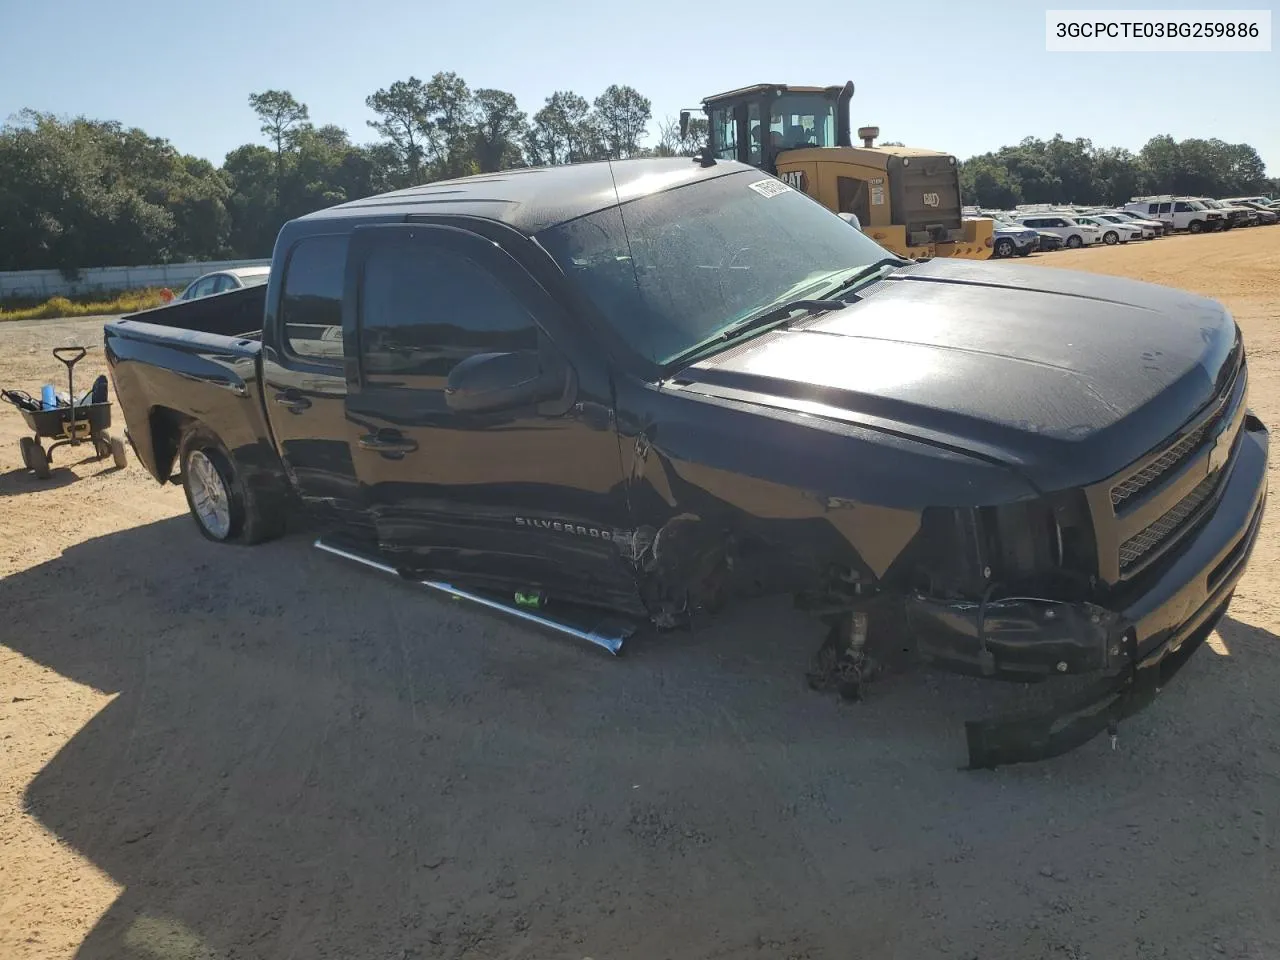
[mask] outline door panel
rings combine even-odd
[[[270,345],[263,353],[264,389],[267,410],[285,465],[305,505],[321,518],[349,522],[360,506],[360,496],[348,442],[345,416],[346,378],[343,367],[342,292],[347,250],[346,235],[322,235],[302,239],[288,252],[280,291],[269,291],[266,324],[276,335],[263,338]]]
[[[506,589],[540,587],[568,599],[614,606],[635,593],[634,579],[614,539],[628,528],[616,434],[611,417],[584,419],[568,390],[550,399],[487,412],[462,412],[449,406],[447,389],[459,363],[483,355],[522,351],[537,356],[540,370],[560,370],[564,359],[550,336],[559,307],[510,256],[489,240],[455,227],[393,224],[354,231],[347,270],[344,328],[352,355],[346,410],[350,447],[362,491],[389,561],[405,572]]]

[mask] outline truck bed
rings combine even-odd
[[[262,284],[189,301],[176,301],[167,305],[127,315],[124,319],[132,322],[152,324],[176,329],[238,338],[259,339],[265,310],[267,285]]]
[[[166,482],[174,474],[181,435],[193,420],[216,424],[219,435],[235,459],[267,469],[281,469],[269,433],[260,386],[261,327],[267,286],[262,285],[128,315],[104,325],[104,343],[118,402],[128,424],[149,424],[150,430],[129,431],[128,437],[137,457],[157,481]]]

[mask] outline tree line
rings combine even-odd
[[[652,155],[693,155],[705,135],[705,124],[694,123],[684,138],[674,117],[658,122],[654,146],[642,146],[653,122],[651,102],[631,86],[612,84],[592,100],[570,91],[555,91],[530,118],[506,90],[470,88],[458,74],[443,72],[424,80],[411,76],[367,96],[375,141],[361,144],[341,126],[314,123],[307,105],[285,89],[256,92],[247,97],[265,140],[231,149],[220,166],[180,152],[168,141],[116,122],[24,110],[0,129],[0,270],[58,268],[71,275],[80,267],[267,257],[283,221],[341,202],[435,180],[515,167]]]
[[[1179,142],[1167,134],[1151,138],[1136,154],[1124,148],[1097,147],[1087,138],[1066,139],[1059,135],[1049,140],[1027,138],[1015,146],[1008,146],[969,159],[961,166],[961,190],[966,203],[1005,210],[1022,203],[1120,204],[1134,196],[1162,194],[1220,197],[1276,192],[1280,181],[1267,179],[1265,165],[1256,149],[1247,144],[1231,144],[1218,139],[1187,138]]]
[[[231,149],[220,165],[182,153],[166,140],[119,123],[24,110],[0,129],[0,270],[58,268],[71,275],[80,267],[269,256],[280,225],[289,219],[348,200],[440,179],[517,167],[643,156],[693,155],[706,139],[706,121],[695,119],[683,137],[673,116],[654,122],[651,102],[631,86],[612,84],[592,100],[571,91],[554,91],[530,117],[509,91],[470,88],[456,73],[442,72],[424,80],[411,75],[367,96],[374,140],[363,144],[338,125],[313,123],[308,106],[287,90],[267,90],[249,94],[247,105],[257,116],[264,141]],[[1153,139],[1137,154],[1058,136],[1049,141],[1031,139],[973,158],[961,166],[966,202],[1003,208],[1021,202],[1116,202],[1141,191],[1221,195],[1275,189],[1253,147],[1210,140]]]

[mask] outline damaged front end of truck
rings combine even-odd
[[[1257,537],[1266,501],[1267,430],[1247,408],[1243,353],[1237,349],[1219,379],[1214,399],[1154,448],[1104,478],[1051,493],[1006,465],[911,439],[876,440],[871,433],[839,422],[836,409],[771,410],[767,416],[747,397],[690,376],[667,392],[701,392],[727,419],[709,431],[710,416],[695,433],[669,423],[637,438],[630,462],[632,504],[651,517],[680,505],[675,519],[649,529],[634,560],[653,622],[670,627],[695,609],[713,610],[736,595],[791,593],[826,625],[808,680],[859,700],[872,676],[919,663],[980,678],[1037,685],[1039,708],[971,720],[966,725],[970,768],[985,768],[1058,756],[1107,731],[1147,704],[1208,636],[1226,609]],[[745,453],[719,441],[737,430],[733,415],[751,410],[759,449],[792,448],[792,456],[769,462],[767,482]],[[802,423],[820,426],[800,440],[784,432]],[[864,466],[860,474],[834,467],[841,461]],[[963,506],[966,496],[989,505]],[[815,485],[843,493],[813,493]]]

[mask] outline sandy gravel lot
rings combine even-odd
[[[849,706],[804,690],[800,672],[819,635],[807,621],[779,605],[749,607],[705,633],[642,641],[617,660],[432,597],[317,553],[301,535],[249,550],[216,547],[197,536],[178,487],[158,488],[135,463],[121,471],[59,451],[54,477],[41,483],[20,469],[18,415],[5,405],[0,425],[0,958],[163,960],[493,958],[904,958],[1106,960],[1280,956],[1280,697],[1280,591],[1275,511],[1222,629],[1153,707],[1126,726],[1117,752],[1101,740],[1047,764],[964,773],[961,722],[976,692],[965,680],[924,674],[884,682],[869,703]],[[1280,421],[1280,227],[1014,260],[1170,283],[1223,300],[1248,335],[1254,408],[1274,428]],[[48,348],[80,339],[100,344],[99,320],[0,325],[0,385],[32,389],[58,372]],[[102,369],[100,348],[83,373]]]

